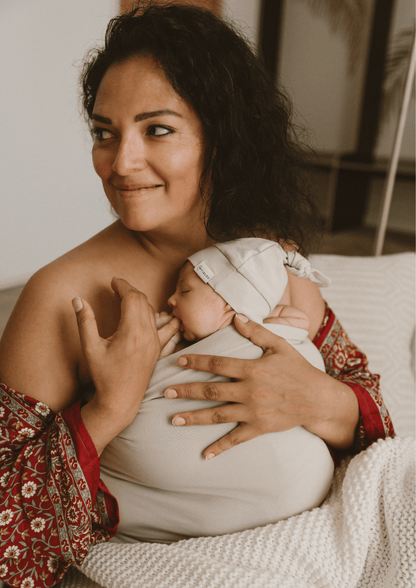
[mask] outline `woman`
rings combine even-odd
[[[135,417],[160,350],[180,327],[176,318],[157,332],[154,313],[164,311],[186,257],[216,242],[254,234],[277,240],[286,248],[305,250],[314,212],[303,183],[304,158],[293,137],[287,101],[274,87],[243,39],[210,13],[190,7],[173,5],[166,7],[151,6],[113,20],[106,34],[106,48],[91,56],[83,72],[84,107],[94,135],[93,164],[119,220],[84,244],[42,269],[29,281],[7,325],[0,347],[0,377],[2,385],[2,416],[7,436],[2,455],[0,523],[4,548],[0,578],[26,587],[54,585],[72,562],[81,563],[90,544],[113,537],[118,523],[117,504],[99,478],[99,454]],[[261,359],[252,361],[184,355],[180,365],[234,378],[234,382],[207,389],[203,383],[174,387],[178,397],[206,398],[229,402],[222,407],[175,415],[174,426],[239,421],[235,431],[205,449],[205,455],[217,454],[266,432],[287,430],[301,424],[335,449],[353,450],[394,432],[378,392],[378,378],[367,373],[365,357],[353,346],[311,282],[290,276],[282,302],[304,310],[310,319],[309,335],[324,356],[328,374],[310,368],[286,343],[252,322],[235,321],[238,330],[266,351]],[[92,401],[81,405],[82,392],[92,384],[96,390]],[[78,329],[70,303],[77,310]]]

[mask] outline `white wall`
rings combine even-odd
[[[118,0],[72,0],[68,1],[48,0],[2,0],[0,4],[0,101],[2,117],[0,147],[0,174],[1,182],[0,205],[0,287],[11,286],[23,275],[30,274],[99,231],[113,221],[99,180],[92,167],[88,132],[79,114],[77,85],[78,65],[84,54],[101,37],[109,18],[117,13]]]
[[[355,144],[359,111],[359,96],[362,89],[364,66],[363,62],[358,63],[353,76],[348,74],[348,49],[346,43],[341,35],[332,31],[327,19],[313,12],[305,0],[287,0],[285,4],[282,28],[282,36],[279,60],[279,69],[282,84],[287,87],[295,105],[299,121],[311,129],[313,146],[320,151],[339,153],[353,149]],[[364,32],[368,27],[372,3],[368,3],[369,9],[368,20],[362,23]]]
[[[341,35],[332,31],[326,18],[317,15],[309,8],[307,0],[285,0],[279,65],[282,84],[287,87],[294,102],[299,118],[311,131],[315,148],[327,152],[342,153],[354,149],[356,143],[360,113],[360,103],[366,65],[365,58],[367,47],[362,48],[362,58],[352,76],[348,72],[348,52],[346,44]],[[390,42],[400,29],[413,26],[415,15],[415,4],[407,0],[396,0]],[[398,111],[391,116],[388,124],[383,124],[377,145],[376,157],[390,157],[397,121]],[[415,159],[415,104],[413,96],[406,125],[401,154],[402,158]],[[368,1],[368,19],[362,23],[363,33],[369,30],[373,1]]]
[[[251,42],[254,47],[256,47],[257,43],[259,25],[260,9],[260,0],[223,0],[222,7],[223,15],[236,23],[240,29]]]

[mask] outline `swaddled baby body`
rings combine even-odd
[[[101,457],[101,477],[119,502],[120,523],[115,542],[150,541],[167,543],[191,537],[225,534],[272,523],[320,505],[328,491],[333,477],[333,462],[326,444],[319,438],[301,427],[282,432],[263,435],[207,461],[202,456],[203,449],[232,430],[237,423],[220,424],[215,427],[174,427],[171,423],[173,413],[220,405],[213,402],[179,399],[173,403],[163,395],[166,389],[180,383],[198,381],[225,381],[221,376],[179,368],[177,361],[181,351],[158,360],[140,409],[134,421],[106,447]],[[250,359],[260,358],[263,350],[240,335],[231,323],[236,310],[259,321],[259,312],[265,317],[281,298],[287,282],[287,275],[283,263],[286,255],[277,243],[259,239],[244,239],[213,247],[193,255],[182,270],[175,293],[169,300],[174,315],[182,320],[184,339],[197,342],[187,350],[193,353],[211,354]],[[263,325],[287,340],[318,369],[324,369],[320,353],[307,337],[308,331],[294,326],[290,324]],[[264,261],[269,270],[262,279]],[[201,264],[204,278],[200,277]]]

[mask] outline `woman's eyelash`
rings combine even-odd
[[[107,133],[111,136],[113,136],[113,134],[107,129],[99,127],[94,127],[92,130],[93,137],[95,140],[102,141],[110,137],[105,137],[104,134]]]
[[[174,133],[175,131],[170,127],[163,125],[150,125],[147,130],[147,134],[151,136],[160,137],[166,136]],[[102,141],[113,136],[113,133],[107,129],[100,127],[93,127],[92,132],[93,138],[98,141]],[[107,132],[109,136],[104,136]]]
[[[154,136],[165,136],[171,134],[175,132],[172,128],[164,125],[152,125],[148,127],[148,134]]]

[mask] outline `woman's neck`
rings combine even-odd
[[[199,230],[194,227],[189,227],[180,234],[177,233],[173,234],[159,233],[154,232],[150,233],[145,233],[131,232],[147,255],[152,258],[154,262],[159,263],[163,266],[170,267],[172,271],[176,271],[180,269],[187,258],[195,252],[213,245],[214,242],[210,239],[206,233],[205,228]]]

